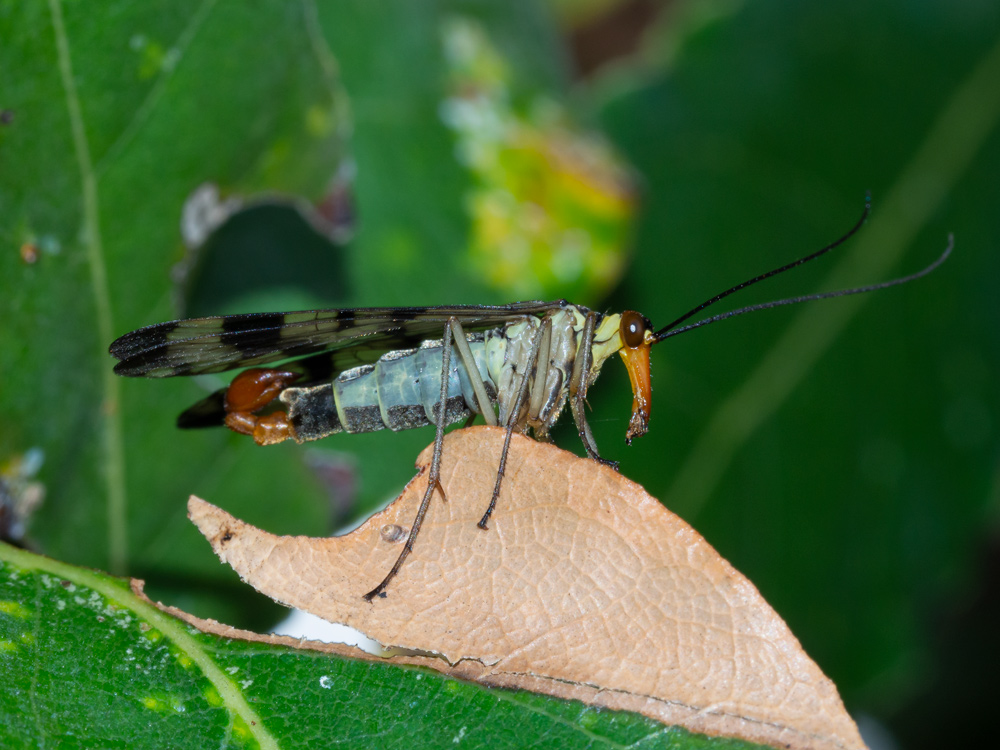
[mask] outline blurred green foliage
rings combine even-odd
[[[44,487],[45,500],[28,527],[28,541],[55,558],[147,577],[154,595],[195,612],[260,629],[278,614],[221,567],[184,516],[184,499],[193,492],[274,533],[319,534],[386,501],[405,481],[430,432],[376,434],[261,450],[225,432],[178,433],[175,415],[218,383],[119,381],[111,377],[107,343],[132,328],[185,314],[288,307],[499,302],[518,288],[611,310],[638,309],[661,326],[712,294],[832,241],[853,224],[870,189],[875,210],[862,234],[835,257],[756,287],[739,304],[877,281],[923,267],[955,236],[954,258],[930,278],[876,295],[759,313],[680,337],[653,351],[654,407],[650,433],[627,450],[622,443],[631,401],[626,375],[613,361],[591,392],[594,431],[605,455],[694,526],[760,589],[835,683],[851,711],[877,717],[912,748],[957,740],[985,707],[997,655],[995,605],[983,598],[997,561],[1000,310],[997,305],[1000,183],[1000,7],[988,0],[939,0],[610,3],[581,17],[537,3],[125,3],[113,19],[69,3],[59,32],[50,5],[0,0],[0,217],[0,469],[22,497]],[[497,62],[478,75],[501,77],[507,121],[533,128],[532,148],[501,147],[486,170],[468,157],[470,125],[457,129],[445,105],[462,97],[447,41],[457,22],[480,36]],[[311,229],[293,252],[270,239],[274,224],[261,224],[251,255],[216,239],[192,255],[178,229],[186,200],[204,183],[218,184],[222,195],[298,209]],[[528,226],[522,208],[504,215],[497,234],[481,209],[506,189],[522,201],[532,185],[559,186],[562,163],[537,156],[562,144],[575,159],[598,163],[565,195],[607,198],[540,201],[544,221]],[[625,37],[613,58],[576,80],[566,41]],[[527,281],[483,274],[484,247],[507,259],[523,222]],[[581,243],[564,268],[538,253],[549,237],[564,237],[580,214]],[[340,233],[321,200],[335,192],[346,215]],[[639,211],[630,248],[623,245],[632,205]],[[562,430],[560,444],[578,451],[572,429]],[[579,206],[615,205],[604,217]],[[339,278],[317,285],[318,268]]]

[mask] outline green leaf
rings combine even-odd
[[[0,740],[5,747],[41,747],[52,743],[68,747],[206,747],[296,748],[334,745],[429,748],[442,746],[516,748],[537,745],[598,748],[638,747],[688,750],[756,747],[739,741],[712,739],[663,726],[648,719],[521,692],[486,689],[426,670],[205,635],[134,594],[125,581],[71,566],[0,544],[0,715],[4,716]]]
[[[24,71],[5,95],[12,120],[0,134],[6,168],[0,201],[5,218],[2,311],[0,359],[6,382],[0,399],[11,426],[0,438],[0,456],[11,457],[39,447],[45,459],[38,477],[48,491],[32,534],[52,555],[113,570],[162,568],[207,571],[210,556],[187,531],[181,507],[193,484],[226,483],[234,503],[258,504],[253,495],[284,493],[282,503],[261,508],[273,523],[289,515],[314,528],[322,521],[314,502],[315,484],[302,467],[277,454],[256,457],[221,433],[179,437],[171,425],[179,406],[200,396],[191,382],[169,383],[156,395],[140,384],[113,377],[107,344],[130,327],[171,317],[170,271],[183,254],[177,229],[184,199],[204,181],[214,181],[229,190],[287,190],[316,195],[334,169],[339,146],[331,134],[311,128],[303,112],[322,111],[334,120],[339,95],[309,45],[305,10],[270,2],[251,11],[233,3],[131,4],[109,18],[81,4],[48,3],[4,3],[2,69]],[[24,244],[38,247],[37,262],[25,263],[16,252]],[[246,460],[258,465],[259,476],[242,478],[238,466]],[[266,37],[273,56],[259,55],[259,40]]]

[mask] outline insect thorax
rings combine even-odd
[[[487,339],[494,338],[504,349],[503,366],[491,368],[491,376],[497,388],[500,424],[506,424],[513,407],[524,374],[530,376],[527,406],[517,421],[520,426],[531,426],[539,435],[545,435],[558,417],[566,402],[569,384],[576,356],[581,344],[585,314],[576,306],[567,306],[547,314],[551,324],[549,337],[543,337],[535,369],[530,359],[533,340],[543,320],[534,317],[487,333]],[[489,360],[495,364],[500,357],[495,356]]]

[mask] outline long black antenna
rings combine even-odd
[[[666,334],[683,322],[707,307],[717,302],[733,293],[820,257],[845,242],[855,234],[865,222],[870,214],[871,208],[871,200],[870,195],[866,195],[863,213],[857,223],[845,234],[834,242],[811,254],[738,284],[718,294],[695,307],[655,333],[655,343],[667,337]]]
[[[820,257],[844,243],[860,230],[870,214],[871,208],[870,195],[866,195],[865,205],[862,215],[856,224],[844,235],[832,243],[813,253],[736,285],[716,295],[690,310],[655,333],[652,343],[656,343],[672,336],[705,325],[754,311],[808,301],[869,292],[909,282],[929,273],[939,266],[949,255],[953,247],[953,236],[949,235],[949,243],[943,254],[928,267],[912,275],[868,286],[802,296],[753,305],[704,319],[693,324],[679,328],[678,326],[702,310],[735,292]]]
[[[670,326],[656,333],[654,343],[696,328],[750,312],[808,301],[870,292],[910,282],[931,273],[949,257],[954,245],[954,235],[949,234],[947,247],[937,259],[922,270],[907,276],[867,286],[801,296],[748,306],[707,318],[683,327],[670,330]]]

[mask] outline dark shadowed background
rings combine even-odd
[[[69,3],[60,37],[42,3],[0,3],[0,459],[7,535],[61,560],[145,578],[154,598],[240,626],[266,630],[282,612],[238,582],[184,517],[192,492],[271,532],[319,535],[342,528],[395,496],[433,432],[336,437],[315,445],[260,448],[227,431],[178,432],[174,417],[224,380],[122,381],[110,375],[109,341],[140,325],[191,315],[323,307],[488,303],[564,297],[601,310],[640,310],[658,327],[732,284],[819,248],[850,229],[871,193],[873,214],[858,236],[834,255],[733,297],[732,306],[885,280],[927,266],[954,236],[954,256],[929,278],[871,295],[760,312],[672,339],[653,350],[653,415],[649,435],[624,446],[631,396],[625,369],[612,360],[591,392],[592,425],[603,454],[694,526],[759,588],[837,687],[873,747],[957,747],[982,731],[993,698],[1000,606],[998,495],[1000,211],[1000,6],[990,0],[561,2],[138,3],[110,12]],[[73,42],[73,88],[58,67],[60,38]],[[571,427],[555,433],[560,446],[582,452]]]

